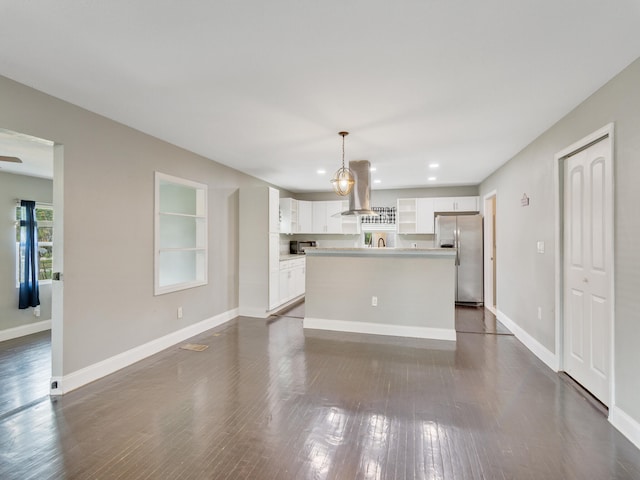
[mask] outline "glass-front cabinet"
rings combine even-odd
[[[207,236],[207,185],[157,172],[155,178],[155,271],[154,294],[158,295],[201,285],[207,284],[208,247]]]

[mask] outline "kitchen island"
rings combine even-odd
[[[304,328],[446,340],[455,341],[455,249],[379,248],[308,248],[306,252],[306,283]]]

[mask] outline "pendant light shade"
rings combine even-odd
[[[341,196],[347,196],[351,191],[355,183],[354,177],[350,169],[345,167],[344,160],[344,138],[349,132],[338,132],[342,137],[342,165],[340,169],[338,169],[331,180],[334,191]]]

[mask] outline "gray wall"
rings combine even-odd
[[[640,177],[640,59],[638,59],[483,182],[480,187],[481,197],[495,189],[497,193],[497,308],[551,351],[555,351],[554,182],[554,154],[611,122],[615,123],[614,165],[615,185],[615,386],[616,405],[640,423],[640,349],[638,345],[640,338],[640,250],[637,245],[640,234],[640,216],[638,212],[638,184]],[[542,255],[536,253],[536,240],[546,241],[546,253]],[[530,207],[521,207],[519,202],[524,192],[531,198]],[[537,305],[543,308],[542,322],[537,320]]]
[[[64,290],[63,365],[61,374],[65,375],[200,321],[238,307],[238,188],[247,185],[262,185],[261,181],[25,86],[0,76],[0,127],[64,144]],[[153,210],[154,174],[155,170],[208,184],[209,218],[209,285],[153,297]],[[184,317],[178,321],[175,314],[178,306],[183,306]]]
[[[455,330],[454,313],[455,291],[453,287],[455,282],[454,257],[436,257],[395,255],[351,256],[311,255],[307,255],[306,306],[305,316],[317,319],[345,321],[354,323],[363,322],[390,325]],[[371,296],[376,296],[379,301],[376,307],[371,306]]]
[[[371,206],[378,207],[396,206],[396,202],[398,198],[444,197],[461,196],[477,196],[480,188],[477,186],[439,187],[411,188],[405,189],[389,189],[385,190],[372,188],[371,193]],[[297,193],[292,195],[292,197],[301,200],[337,200],[342,198],[331,192],[313,192],[309,193]]]
[[[3,220],[0,226],[0,330],[22,326],[32,323],[51,319],[51,284],[40,284],[40,291],[41,313],[40,317],[35,317],[32,309],[18,310],[18,289],[16,285],[16,244],[15,215],[16,199],[34,200],[37,202],[52,203],[52,180],[45,179],[0,172],[0,208]]]

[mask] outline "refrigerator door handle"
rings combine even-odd
[[[460,239],[459,230],[457,226],[457,222],[456,221],[456,226],[454,229],[456,253],[455,265],[458,266],[460,265],[460,257],[459,259],[460,251]]]

